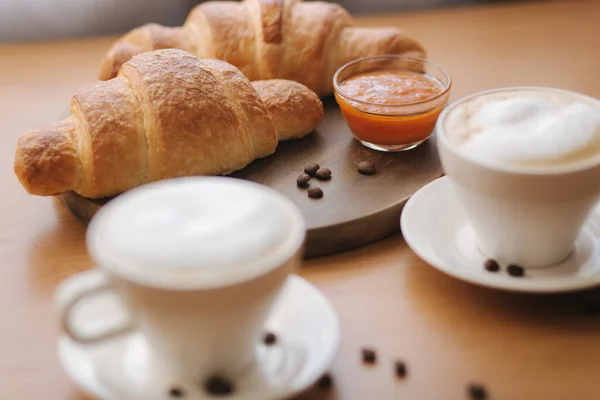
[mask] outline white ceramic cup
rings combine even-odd
[[[220,177],[193,177],[172,179],[144,185],[118,196],[101,209],[92,220],[87,233],[87,246],[98,269],[77,275],[64,282],[57,292],[57,301],[63,330],[73,340],[84,343],[94,343],[109,340],[132,330],[138,330],[166,373],[181,379],[205,379],[212,374],[234,374],[252,362],[257,345],[263,334],[264,324],[286,279],[302,262],[305,227],[303,217],[295,205],[281,194],[264,186],[232,178]],[[86,328],[77,325],[74,311],[82,300],[94,301],[94,297],[107,291],[112,292],[122,301],[128,317],[125,323],[109,327],[100,332],[85,335]]]
[[[587,162],[575,165],[553,166],[547,169],[526,170],[516,167],[491,165],[468,157],[446,131],[445,121],[457,106],[476,97],[502,91],[541,90],[572,96],[580,96],[582,100],[595,102],[600,106],[600,102],[586,96],[560,89],[517,87],[485,91],[457,100],[443,111],[437,123],[438,150],[444,172],[451,180],[461,203],[464,207],[477,238],[477,245],[484,256],[496,259],[502,262],[516,264],[526,268],[546,267],[564,261],[572,252],[580,229],[598,200],[600,191],[600,157],[595,157]]]

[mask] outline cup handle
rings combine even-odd
[[[113,290],[110,286],[108,278],[106,274],[99,270],[93,270],[81,273],[73,276],[64,281],[59,287],[57,291],[56,301],[62,330],[73,340],[77,342],[86,344],[95,343],[116,337],[129,332],[136,327],[130,316],[127,322],[109,328],[97,334],[84,335],[79,333],[72,323],[71,318],[71,312],[80,301],[88,297],[92,297],[104,292]]]

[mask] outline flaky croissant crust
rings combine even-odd
[[[148,182],[182,176],[227,174],[244,167],[255,159],[268,156],[275,151],[278,141],[302,137],[314,130],[323,117],[323,105],[316,94],[297,82],[282,80],[271,80],[252,83],[235,67],[223,61],[208,59],[201,60],[182,50],[167,49],[140,54],[124,64],[115,78],[88,85],[72,97],[70,117],[49,127],[24,134],[18,140],[14,166],[15,172],[21,183],[29,193],[39,195],[54,195],[73,190],[84,197],[97,198],[111,196]]]
[[[337,4],[318,1],[303,2],[299,0],[245,0],[241,2],[233,1],[208,1],[197,6],[193,9],[182,27],[166,27],[156,24],[148,24],[133,30],[117,41],[108,52],[101,63],[100,78],[104,80],[113,78],[118,73],[120,66],[136,54],[163,48],[177,48],[186,50],[199,58],[213,58],[222,60],[237,66],[251,81],[279,78],[300,82],[321,96],[330,95],[333,89],[332,79],[337,69],[348,62],[363,57],[381,54],[403,54],[423,57],[426,53],[421,44],[396,27],[369,28],[357,26],[348,12]]]

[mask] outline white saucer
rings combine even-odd
[[[537,269],[527,269],[524,277],[512,277],[507,274],[503,264],[501,271],[493,273],[485,270],[483,265],[486,259],[479,251],[475,243],[475,234],[467,220],[466,213],[455,194],[452,181],[447,177],[442,177],[425,186],[415,193],[405,206],[401,218],[401,229],[405,240],[409,246],[419,257],[437,269],[459,279],[487,287],[520,292],[551,293],[579,290],[600,285],[600,205],[596,207],[585,224],[577,240],[574,253],[565,261],[552,267]]]
[[[256,362],[234,379],[235,392],[225,397],[229,400],[263,400],[288,398],[304,391],[316,382],[329,369],[339,344],[340,332],[337,314],[329,302],[316,287],[298,276],[290,276],[264,329],[277,334],[277,343],[271,346],[258,343]],[[58,347],[60,360],[67,374],[84,392],[103,400],[172,400],[169,391],[171,387],[178,387],[186,394],[180,398],[188,400],[214,399],[203,390],[201,381],[196,384],[161,381],[161,377],[145,376],[144,372],[151,370],[146,363],[150,360],[143,336],[138,333],[132,333],[119,339],[95,345],[85,345],[77,343],[65,336],[60,338]],[[119,307],[117,302],[103,302],[90,300],[81,304],[85,316],[92,316],[96,324],[102,317],[106,321],[120,311],[113,308]]]

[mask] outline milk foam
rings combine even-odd
[[[299,231],[303,239],[304,229],[301,215],[282,196],[268,188],[252,183],[226,177],[204,178],[187,178],[158,182],[135,189],[118,197],[106,205],[94,218],[89,228],[88,245],[93,257],[103,266],[131,279],[149,281],[164,280],[174,284],[196,279],[207,279],[214,283],[238,278],[242,275],[253,274],[264,260],[284,252],[283,258],[291,256],[300,244],[296,243],[290,247],[290,240],[298,242]]]
[[[497,92],[476,97],[458,105],[448,116],[445,125],[446,134],[457,143],[462,151],[470,157],[493,163],[520,166],[545,166],[575,163],[600,155],[600,105],[587,98],[570,92],[537,90],[511,91]]]

